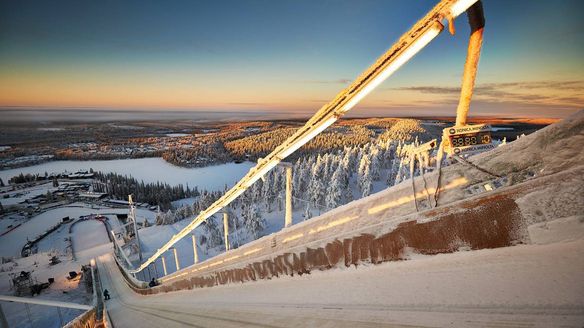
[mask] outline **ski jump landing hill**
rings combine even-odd
[[[438,172],[414,179],[419,212],[415,209],[411,180],[225,253],[162,278],[160,286],[152,288],[124,273],[110,253],[97,258],[102,284],[113,295],[106,308],[114,327],[310,327],[396,327],[400,326],[453,327],[485,326],[494,327],[581,327],[584,322],[584,283],[580,275],[584,270],[584,164],[584,111],[565,120],[489,152],[469,158],[470,163],[459,163],[443,168],[437,206],[433,206]]]
[[[584,208],[584,153],[581,148],[584,143],[584,110],[565,120],[489,152],[472,157],[467,163],[462,162],[442,168],[441,177],[437,171],[414,179],[415,195],[410,180],[366,198],[344,205],[321,216],[285,229],[203,262],[183,269],[160,279],[161,285],[154,288],[146,288],[145,283],[123,274],[134,293],[151,294],[297,275],[309,274],[313,271],[408,259],[411,254],[434,254],[536,243],[541,239],[560,238],[566,233],[578,234],[582,232]],[[416,211],[414,201],[418,202],[419,212]],[[548,227],[559,227],[560,233]],[[436,194],[438,178],[441,186]]]

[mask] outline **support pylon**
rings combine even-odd
[[[176,267],[176,271],[179,271],[180,270],[180,266],[179,262],[178,255],[176,247],[174,247],[173,250],[175,261]]]
[[[190,236],[192,236],[193,252],[194,256],[194,264],[197,264],[199,262],[198,255],[196,239],[196,237],[194,233]]]
[[[292,166],[287,166],[286,169],[286,202],[285,227],[288,227],[292,225]]]
[[[166,261],[163,255],[162,258],[161,256],[162,261],[164,276],[166,276],[168,274],[167,271]]]
[[[226,210],[223,214],[223,218],[224,234],[225,247],[226,251],[229,251],[230,248],[228,234],[229,227],[228,226],[228,222],[229,216],[227,211]]]

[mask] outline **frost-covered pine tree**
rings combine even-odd
[[[272,175],[273,179],[271,185],[269,196],[269,201],[273,203],[274,201],[277,202],[278,210],[281,211],[282,209],[282,198],[278,197],[283,189],[285,181],[284,177],[285,173],[283,169],[277,169],[279,170],[274,170]]]
[[[366,145],[361,148],[358,148],[358,151],[356,157],[356,168],[358,173],[363,159],[366,155],[365,148],[368,146]]]
[[[222,232],[219,228],[218,224],[214,216],[210,216],[202,225],[207,240],[206,247],[207,249],[215,247],[223,244],[223,239]]]
[[[234,233],[234,237],[231,243],[233,248],[237,248],[240,246],[239,231],[240,227],[242,226],[240,218],[238,216],[235,211],[229,210],[229,223],[230,231],[231,229]]]
[[[342,165],[344,169],[347,173],[349,177],[351,177],[353,172],[351,172],[352,168],[351,161],[351,149],[349,148],[344,148],[346,149],[340,165]]]
[[[319,155],[312,169],[312,172],[308,187],[308,192],[309,200],[314,204],[322,204],[324,197],[324,192],[325,188],[323,180],[324,163],[321,156]]]
[[[312,166],[311,162],[308,160],[303,162],[303,163],[299,170],[299,183],[294,185],[293,191],[294,190],[297,192],[296,197],[302,199],[307,199],[309,198],[307,194],[308,188],[311,178],[311,170]]]
[[[373,150],[371,156],[371,161],[370,168],[371,176],[374,181],[379,181],[380,179],[380,175],[381,165],[379,161],[378,150],[377,148],[373,148]]]
[[[292,189],[293,197],[298,198],[302,198],[302,193],[305,188],[305,179],[304,170],[305,160],[303,159],[297,161],[294,166],[293,171],[293,187]],[[294,198],[293,201],[293,208],[296,208],[297,204]]]
[[[251,202],[253,203],[259,203],[262,197],[263,182],[262,179],[260,179],[252,185],[251,190]]]
[[[400,159],[397,157],[393,157],[391,161],[391,164],[389,168],[388,175],[386,182],[389,187],[390,187],[396,184],[396,178],[398,174],[399,166]]]
[[[264,183],[263,184],[262,196],[264,205],[268,213],[272,213],[272,206],[274,199],[271,180],[272,180],[272,175],[269,173],[265,175],[266,179]]]
[[[170,209],[164,214],[163,224],[165,225],[169,225],[175,223],[176,219],[175,215],[174,215]]]
[[[312,218],[312,214],[311,210],[310,205],[309,203],[306,203],[304,211],[304,220],[308,220],[308,219]]]
[[[351,186],[347,186],[347,187],[343,189],[343,203],[345,204],[350,202],[354,200],[353,192]]]
[[[329,187],[326,194],[325,199],[325,203],[328,208],[331,209],[335,208],[342,204],[343,196],[343,179],[342,175],[343,175],[341,165],[335,171],[332,176],[331,180],[329,182]]]
[[[200,211],[199,207],[199,203],[197,200],[195,203],[194,201],[191,207],[191,213],[194,215],[198,215],[198,214]]]
[[[158,225],[163,225],[164,223],[164,214],[160,211],[160,207],[158,205],[158,209],[156,213],[155,220],[155,224]]]
[[[185,217],[189,217],[193,216],[193,214],[191,206],[185,205],[184,208],[185,213]]]
[[[339,170],[340,174],[342,198],[341,204],[345,204],[354,200],[353,196],[352,187],[350,181],[351,181],[349,172],[348,163],[344,161],[338,166],[337,170]]]
[[[393,161],[394,153],[393,155],[394,149],[393,143],[389,142],[388,141],[388,145],[386,149],[384,150],[381,163],[383,168],[391,168]]]
[[[185,219],[187,216],[187,206],[182,206],[176,210],[175,213],[176,220],[179,221]]]
[[[323,167],[323,178],[325,178],[325,179],[329,177],[334,173],[333,162],[334,155],[327,153],[323,156],[324,169]]]
[[[263,218],[259,209],[254,203],[248,208],[248,212],[245,218],[245,222],[244,223],[248,234],[252,235],[254,239],[258,239],[265,226],[266,223],[264,218]]]
[[[361,156],[361,159],[359,164],[358,173],[358,185],[363,194],[364,185],[363,184],[365,180],[365,174],[369,175],[369,180],[370,178],[370,170],[371,162],[367,154],[363,153]]]
[[[372,178],[370,172],[369,166],[366,166],[362,176],[361,179],[361,189],[362,197],[367,197],[365,196],[371,195],[370,194],[372,190]]]

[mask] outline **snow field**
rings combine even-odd
[[[0,256],[9,257],[20,257],[21,248],[26,244],[27,238],[31,240],[48,229],[61,221],[63,217],[68,217],[73,220],[79,217],[94,214],[101,214],[110,218],[110,224],[114,227],[118,226],[118,221],[114,214],[127,214],[129,209],[121,208],[108,208],[102,207],[98,208],[89,206],[83,203],[74,203],[67,206],[61,207],[47,211],[36,216],[25,222],[19,227],[4,236],[0,236]],[[141,222],[146,218],[152,223],[154,219],[155,213],[145,209],[136,209],[137,222]],[[56,242],[58,237],[49,235],[45,237]],[[43,240],[43,245],[50,243]],[[69,225],[64,225],[67,229]]]
[[[93,168],[94,171],[111,172],[131,176],[146,183],[155,183],[159,181],[170,185],[187,184],[191,187],[197,186],[208,190],[222,190],[225,184],[231,186],[247,173],[254,163],[246,162],[239,164],[232,163],[196,168],[185,168],[172,165],[161,158],[140,158],[137,159],[82,161],[54,161],[32,166],[0,171],[0,176],[6,183],[11,177],[21,174],[35,174],[71,172]]]

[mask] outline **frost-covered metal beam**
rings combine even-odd
[[[130,273],[140,272],[153,262],[182,238],[186,236],[203,222],[226,206],[286,157],[290,155],[323,131],[351,109],[368,94],[409,60],[437,36],[443,29],[442,21],[447,20],[452,20],[464,12],[478,0],[442,0],[424,17],[420,20],[371,66],[366,70],[348,87],[340,92],[332,101],[325,105],[299,129],[265,158],[260,160],[236,185],[226,192],[223,196],[202,212],[190,223],[173,237],[138,268]]]

